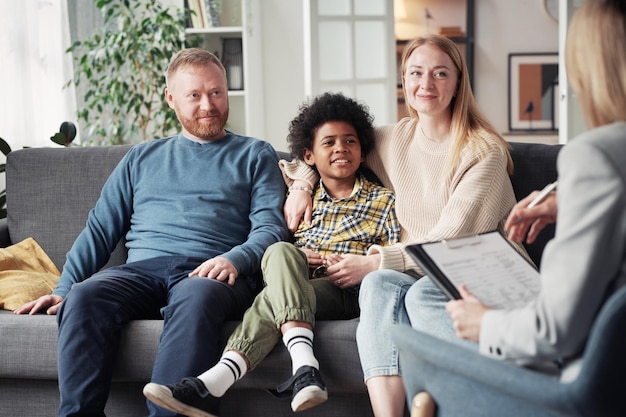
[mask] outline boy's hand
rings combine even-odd
[[[310,268],[313,269],[326,263],[325,260],[324,256],[312,250],[305,248],[298,248],[306,255],[308,262]]]

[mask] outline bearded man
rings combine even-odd
[[[224,129],[229,114],[228,91],[224,67],[214,55],[202,49],[191,48],[180,51],[169,63],[165,93],[169,105],[176,113],[182,127],[179,135],[133,146],[109,177],[95,206],[90,212],[85,229],[80,233],[68,254],[58,285],[53,293],[30,302],[15,311],[20,314],[43,312],[58,315],[58,370],[60,397],[59,416],[103,416],[122,328],[133,319],[163,317],[164,324],[151,380],[160,384],[176,383],[185,375],[194,375],[212,366],[220,357],[219,339],[221,327],[226,320],[240,318],[260,288],[260,262],[266,247],[288,236],[282,212],[284,184],[278,165],[278,155],[269,143],[257,139],[238,135]],[[128,253],[127,264],[102,270],[117,244],[124,236]],[[149,416],[170,416],[175,414],[148,403]],[[199,407],[215,414],[219,407],[213,398]]]

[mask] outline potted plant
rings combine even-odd
[[[75,138],[77,133],[76,126],[71,122],[66,121],[61,124],[58,132],[51,137],[51,141],[57,144],[62,145],[66,148],[70,146],[72,142]]]
[[[74,55],[74,77],[66,85],[86,83],[84,97],[79,98],[77,117],[83,139],[88,143],[104,145],[141,142],[174,134],[179,129],[175,113],[167,106],[163,92],[166,68],[171,57],[185,46],[185,25],[188,11],[177,7],[164,5],[160,0],[94,0],[103,17],[104,25],[87,39],[76,42],[66,51]]]

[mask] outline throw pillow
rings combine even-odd
[[[34,300],[43,295],[50,294],[57,285],[60,272],[45,252],[33,238],[28,238],[7,248],[0,248],[0,309],[13,310],[30,301]]]

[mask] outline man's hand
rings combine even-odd
[[[344,255],[332,255],[327,257],[328,273],[329,279],[340,288],[348,288],[357,285],[362,281],[366,274],[375,270],[379,267],[381,261],[380,254],[360,255],[346,254]]]
[[[479,342],[480,331],[483,315],[490,309],[484,305],[470,293],[465,285],[461,285],[459,289],[462,299],[449,301],[445,307],[451,317],[456,334],[460,338],[476,342]]]
[[[204,262],[189,274],[189,276],[195,276],[204,277],[221,281],[227,281],[228,285],[234,285],[235,281],[238,276],[238,272],[237,270],[228,259],[218,256]]]
[[[542,202],[531,208],[526,208],[540,192],[536,191],[520,201],[513,207],[505,224],[505,229],[507,230],[509,239],[518,242],[522,242],[525,238],[527,243],[531,243],[535,241],[540,231],[549,224],[556,222],[557,214],[557,205],[556,192],[550,193]]]
[[[283,210],[288,229],[292,232],[296,231],[302,218],[306,224],[310,224],[312,219],[312,197],[307,191],[301,190],[295,190],[290,192],[285,202]],[[310,187],[306,181],[294,181],[294,186]]]
[[[13,311],[14,314],[26,314],[33,315],[45,309],[46,309],[46,314],[51,315],[55,315],[57,312],[60,305],[63,300],[63,297],[56,295],[45,295],[35,300],[27,303]]]

